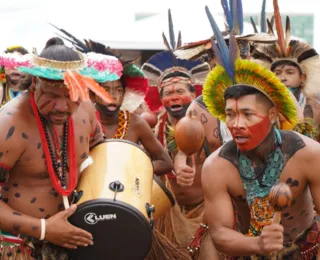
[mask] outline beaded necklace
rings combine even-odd
[[[269,155],[266,163],[263,169],[257,175],[255,172],[250,159],[238,151],[238,169],[246,192],[246,196],[249,206],[254,202],[255,198],[263,198],[268,195],[271,188],[278,181],[284,166],[284,156],[281,145],[282,145],[282,141],[281,136],[279,130],[275,129],[276,140],[272,151]]]
[[[120,110],[119,114],[119,118],[118,125],[115,135],[111,138],[116,139],[125,139],[127,136],[129,127],[130,119],[130,113],[127,111]],[[105,127],[101,124],[102,130],[105,136],[107,135],[107,132]],[[100,113],[97,111],[96,115],[99,121],[101,122],[100,117]]]
[[[54,187],[59,194],[63,196],[67,196],[71,194],[74,190],[76,186],[77,182],[77,169],[75,151],[74,123],[71,116],[64,125],[64,131],[62,149],[61,153],[56,146],[56,150],[60,152],[55,154],[51,143],[47,129],[47,121],[39,112],[34,99],[34,95],[31,91],[30,96],[30,102],[32,109],[33,113],[35,117],[40,135],[41,140],[49,175],[52,183]],[[66,176],[68,161],[69,163],[69,178],[68,187],[66,187]]]

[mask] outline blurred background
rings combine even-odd
[[[209,38],[212,32],[204,10],[205,5],[208,5],[220,28],[224,30],[224,21],[222,8],[219,0],[199,0],[193,1],[171,0],[138,0],[134,1],[124,0],[92,0],[88,1],[60,0],[51,1],[45,0],[13,0],[7,1],[1,0],[0,15],[1,30],[0,51],[11,45],[21,45],[31,51],[34,46],[40,52],[49,38],[59,33],[50,23],[64,29],[80,39],[91,39],[103,43],[112,48],[120,50],[130,56],[142,56],[142,62],[155,53],[165,48],[161,35],[164,31],[168,36],[168,23],[167,10],[171,7],[175,32],[181,30],[183,44]],[[278,0],[282,16],[290,15],[292,35],[302,38],[311,44],[319,51],[320,47],[320,2],[315,0]],[[250,15],[259,25],[262,0],[242,0],[245,19],[245,33],[253,32],[250,22]],[[271,18],[273,11],[273,0],[267,0],[267,16]]]

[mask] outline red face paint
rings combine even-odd
[[[269,116],[262,116],[254,113],[254,116],[262,119],[261,121],[251,126],[247,126],[245,121],[240,121],[241,114],[238,108],[238,100],[235,101],[236,119],[235,124],[231,127],[229,129],[240,151],[244,152],[252,150],[261,144],[267,136],[269,132],[270,126],[270,121]]]
[[[259,146],[267,136],[269,132],[270,128],[270,120],[268,116],[265,116],[260,122],[254,125],[242,128],[238,127],[238,123],[235,128],[229,128],[234,140],[238,146],[239,150],[243,152],[252,150]]]
[[[192,98],[190,96],[174,95],[172,96],[166,97],[162,99],[163,105],[167,107],[170,107],[174,105],[180,105],[182,106],[186,104],[190,104],[192,102]]]

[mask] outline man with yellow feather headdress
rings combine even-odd
[[[320,213],[320,172],[317,172],[317,161],[320,154],[320,145],[311,139],[292,131],[279,130],[275,126],[279,116],[284,124],[294,126],[297,122],[296,108],[287,88],[271,71],[252,61],[239,59],[235,38],[231,36],[231,40],[228,49],[218,28],[214,26],[215,34],[218,44],[212,43],[215,52],[220,65],[216,66],[209,74],[204,85],[203,99],[211,114],[225,123],[232,136],[232,140],[209,156],[203,167],[202,176],[202,183],[205,199],[205,215],[208,222],[208,231],[216,249],[227,259],[245,259],[251,255],[251,259],[264,259],[272,256],[276,259],[299,259],[308,260],[315,259],[320,241],[319,220],[313,208]],[[286,196],[289,206],[282,211],[281,225],[273,220],[275,213],[278,209],[270,200],[269,194],[273,186],[280,182],[287,190]],[[215,24],[213,18],[209,16],[211,23]],[[237,221],[234,227],[235,212]]]

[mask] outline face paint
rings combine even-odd
[[[243,116],[240,112],[238,108],[238,99],[235,102],[235,109],[237,114],[235,119],[235,123],[232,127],[228,127],[240,151],[244,152],[252,150],[259,146],[267,136],[269,132],[271,123],[270,122],[269,116],[263,116],[256,114],[252,115],[263,120],[255,124],[248,127],[244,118],[240,121],[240,117]]]
[[[184,96],[174,95],[176,96],[171,96],[163,98],[162,101],[165,107],[165,108],[171,116],[176,118],[180,118],[184,117],[188,108],[192,101],[192,98],[188,96]]]
[[[171,96],[163,98],[162,101],[164,106],[171,106],[176,104],[181,105],[190,104],[192,102],[192,98],[189,96],[185,96],[173,95],[175,96]]]
[[[258,123],[251,126],[245,127],[244,128],[238,127],[238,123],[234,128],[229,128],[234,140],[236,143],[239,150],[243,152],[252,150],[259,146],[267,136],[270,130],[270,121],[269,116],[262,117],[262,120]]]

